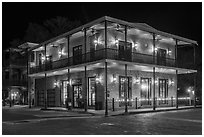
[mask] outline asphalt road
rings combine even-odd
[[[105,117],[93,116],[77,117],[73,118],[69,117],[65,118],[48,118],[40,119],[34,116],[30,116],[18,113],[18,111],[3,111],[2,124],[2,134],[5,135],[67,135],[65,134],[73,135],[126,135],[124,134],[131,135],[147,135],[151,134],[156,135],[160,134],[165,135],[185,135],[183,134],[192,135],[202,135],[202,111],[201,107],[196,109],[193,109],[153,113],[140,114],[134,115],[119,116]],[[11,120],[8,119],[12,116]],[[31,119],[28,121],[25,119]],[[17,115],[14,114],[17,113]]]

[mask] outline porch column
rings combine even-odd
[[[127,104],[128,106],[127,101],[127,93],[129,89],[128,90],[128,85],[127,72],[127,64],[125,64],[125,113],[128,113],[128,109]]]
[[[194,107],[196,107],[196,90],[197,92],[196,80],[197,76],[196,78],[197,74],[195,71],[194,76]],[[194,69],[196,69],[196,53],[195,46],[196,46],[195,44],[193,50],[194,48]]]
[[[105,116],[108,116],[108,95],[107,82],[107,62],[105,62]]]
[[[104,33],[105,37],[105,58],[107,58],[107,21],[105,19],[105,35]]]
[[[30,71],[29,73],[30,67],[29,68],[30,57],[30,53],[29,55],[30,51],[29,53],[27,49],[27,84],[28,96],[28,100],[29,108],[31,108],[31,85],[30,87],[31,83],[30,85],[31,80],[28,75],[29,75]]]
[[[70,80],[70,69],[68,68],[67,81],[68,81],[67,88],[67,96],[66,105],[67,109],[72,106],[69,106],[69,102],[71,101],[70,97],[71,98],[69,93],[70,83],[71,85]],[[72,103],[71,102],[71,104],[72,104]]]
[[[175,66],[178,67],[177,52],[178,44],[178,40],[176,38],[175,43],[176,41],[175,50]]]
[[[84,81],[85,85],[84,84],[85,91],[84,89],[85,94],[84,105],[85,113],[87,110],[87,66],[84,66],[85,70],[84,76],[85,74],[84,79],[85,77],[85,83]]]
[[[44,82],[44,109],[47,109],[47,88],[46,84],[47,78],[47,73],[45,73]]]
[[[155,58],[155,34],[153,32],[153,64],[155,64],[156,63]]]
[[[155,110],[156,107],[155,102],[155,67],[153,67],[153,103],[152,101],[153,106],[153,110]]]
[[[176,70],[176,80],[177,78],[176,87],[176,109],[178,109],[178,70]]]

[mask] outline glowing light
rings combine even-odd
[[[145,84],[142,84],[141,86],[142,90],[144,90],[148,88],[149,87]]]
[[[155,50],[156,53],[158,50],[158,48],[153,49]]]
[[[193,96],[194,94],[194,89],[192,92]]]
[[[117,78],[115,74],[113,74],[113,78],[112,82],[116,82],[117,80]]]
[[[118,46],[119,44],[119,40],[117,38],[115,41],[115,45]]]
[[[174,84],[174,80],[172,78],[169,83],[170,86],[173,86]]]
[[[135,42],[134,47],[134,49],[137,49],[138,48],[138,44],[139,43]]]
[[[56,80],[54,83],[54,87],[59,87],[60,86],[60,82]]]
[[[59,58],[63,57],[62,56],[62,51],[60,49],[58,52]]]
[[[170,57],[172,55],[172,51],[170,50],[168,50],[167,53]]]
[[[96,83],[101,83],[101,77],[98,75],[96,75]]]
[[[94,41],[94,45],[97,46],[98,42],[98,40],[96,38]]]

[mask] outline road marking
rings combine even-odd
[[[186,121],[189,122],[202,123],[202,120],[195,120],[189,119],[177,118],[173,118],[163,117],[159,117],[162,118],[172,120]]]

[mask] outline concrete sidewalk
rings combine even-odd
[[[105,110],[100,110],[88,109],[86,113],[84,109],[77,109],[67,110],[66,108],[58,107],[48,107],[46,110],[39,107],[34,107],[30,108],[27,106],[15,106],[11,107],[5,106],[7,107],[2,107],[2,109],[6,109],[12,111],[17,111],[18,114],[30,115],[35,116],[41,118],[48,118],[67,117],[79,117],[98,116],[105,116]],[[116,110],[117,111],[108,110],[108,116],[114,116],[132,114],[150,113],[166,111],[171,111],[187,109],[192,109],[195,107],[193,106],[179,106],[179,107],[177,110],[176,107],[164,107],[156,108],[156,110],[154,110],[151,108],[133,109],[128,109],[128,114],[127,112],[126,114],[124,109]],[[201,108],[201,106],[197,106],[196,108]]]

